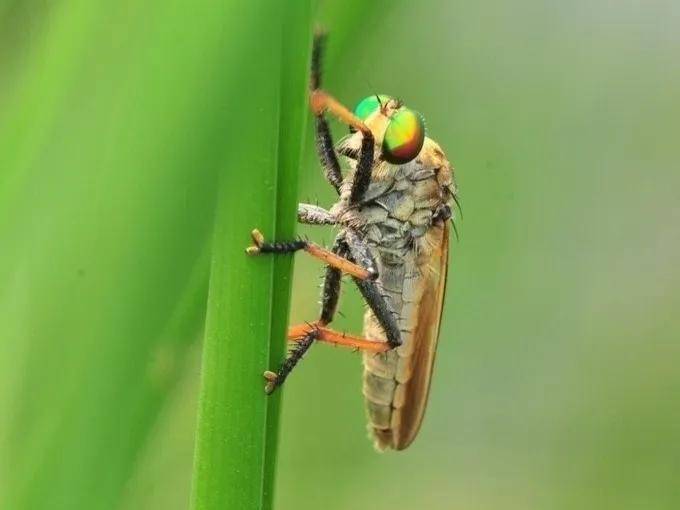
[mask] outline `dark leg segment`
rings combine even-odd
[[[363,133],[361,148],[359,154],[350,196],[350,204],[355,204],[361,201],[370,184],[372,171],[374,160],[374,139],[370,131],[367,133]]]
[[[395,348],[402,344],[401,333],[393,312],[392,308],[380,292],[379,288],[374,281],[367,281],[353,278],[363,297],[383,329],[390,347]],[[369,259],[373,267],[376,267],[372,255],[364,241],[351,229],[347,229],[346,232],[345,242],[350,253],[352,260],[356,261]],[[376,278],[378,274],[376,268],[375,272]]]
[[[343,178],[339,162],[335,151],[333,142],[328,124],[323,114],[316,115],[316,145],[319,158],[324,169],[324,173],[327,180],[335,189],[339,194]]]
[[[320,317],[320,322],[324,325],[331,323],[335,314],[340,295],[341,281],[342,274],[340,270],[331,266],[327,266],[324,281],[322,293],[322,307]],[[347,254],[341,236],[337,236],[331,251],[345,258]]]
[[[319,333],[318,329],[314,328],[309,331],[303,338],[292,347],[284,361],[276,373],[267,371],[264,375],[268,382],[265,386],[265,392],[270,395],[278,386],[282,385],[290,373],[301,359],[317,337]]]
[[[340,270],[331,266],[327,266],[324,280],[322,296],[322,307],[320,317],[320,322],[325,325],[329,324],[333,319],[336,311],[340,293],[341,279],[342,274]]]
[[[295,252],[307,248],[308,242],[301,239],[296,240],[282,242],[263,243],[258,247],[260,253],[282,254]]]
[[[310,88],[313,90],[320,88],[322,84],[321,81],[321,64],[326,38],[326,33],[321,31],[317,31],[314,36],[312,53],[311,66]]]
[[[339,162],[335,150],[329,127],[323,113],[316,115],[316,143],[318,155],[323,167],[326,178],[339,194],[343,178]],[[312,54],[311,69],[311,90],[315,90],[321,88],[321,65],[326,37],[324,33],[317,33],[314,38]]]
[[[388,303],[379,291],[379,289],[374,282],[364,281],[354,278],[355,282],[366,302],[373,312],[384,331],[389,345],[393,348],[400,346],[402,343],[400,331],[392,310]]]
[[[325,35],[321,33],[317,33],[314,40],[311,71],[311,94],[310,101],[312,110],[316,116],[316,135],[318,152],[328,180],[339,193],[343,179],[338,160],[327,123],[324,116],[325,111],[329,110],[343,122],[362,134],[362,142],[359,154],[350,196],[350,203],[355,204],[361,200],[370,183],[372,169],[374,161],[374,140],[373,135],[369,128],[349,110],[335,99],[320,89],[321,85],[321,64]]]

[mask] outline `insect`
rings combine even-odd
[[[438,144],[426,136],[423,118],[399,100],[385,95],[372,95],[362,100],[352,112],[321,88],[321,62],[325,35],[316,34],[312,53],[310,106],[316,121],[316,139],[319,156],[326,178],[339,194],[339,200],[328,210],[311,204],[298,204],[298,219],[301,223],[335,226],[338,232],[331,250],[302,239],[285,242],[267,242],[258,230],[251,232],[254,244],[246,250],[251,255],[266,253],[279,254],[303,250],[326,263],[320,315],[317,321],[291,327],[287,335],[293,346],[277,372],[265,371],[265,392],[270,393],[282,384],[314,342],[322,341],[362,350],[364,364],[363,387],[370,430],[377,448],[401,450],[410,445],[420,428],[427,401],[438,339],[446,284],[449,240],[449,219],[453,225],[452,201],[459,205],[452,167]],[[337,332],[328,327],[336,311],[343,274],[350,275],[367,304],[362,337]],[[350,128],[350,133],[334,147],[325,113],[333,114]],[[343,175],[338,156],[346,157],[350,169]]]

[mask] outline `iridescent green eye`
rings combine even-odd
[[[364,121],[372,114],[380,108],[382,103],[383,106],[390,100],[389,96],[380,94],[382,95],[376,95],[368,96],[358,103],[354,110],[355,116]]]
[[[404,164],[414,159],[419,154],[424,142],[425,134],[425,126],[422,117],[418,113],[408,109],[401,109],[392,116],[386,130],[382,146],[383,156],[386,161],[395,164]]]

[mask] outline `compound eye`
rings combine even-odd
[[[391,99],[390,96],[380,94],[382,95],[374,95],[366,97],[358,103],[354,110],[354,115],[363,121],[364,121],[372,114],[377,111],[381,106],[386,104]]]
[[[408,109],[401,109],[392,116],[385,132],[382,148],[383,154],[383,158],[387,161],[394,164],[404,164],[416,158],[420,152],[424,142],[425,134],[425,127],[423,119],[419,113]]]

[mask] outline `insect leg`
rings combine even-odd
[[[283,383],[314,342],[318,340],[372,352],[382,352],[400,344],[399,330],[389,310],[386,314],[392,322],[387,322],[386,332],[390,326],[394,326],[397,336],[394,344],[392,333],[388,334],[388,343],[378,342],[337,332],[326,327],[333,319],[338,304],[342,273],[339,268],[328,265],[326,271],[322,295],[322,307],[319,320],[313,324],[304,324],[291,327],[288,333],[288,338],[296,343],[289,353],[277,372],[266,371],[264,375],[267,381],[265,388],[265,393],[270,394]],[[332,250],[333,254],[339,257],[344,257],[351,248],[353,240],[357,244],[350,233],[350,242],[348,244],[346,234],[338,236]],[[355,250],[359,253],[363,250],[359,245]],[[387,305],[383,300],[383,307],[388,310]],[[355,277],[357,284],[363,281]],[[371,292],[362,292],[365,296]],[[379,312],[375,312],[376,316],[380,317]],[[382,299],[381,295],[377,294],[378,298]],[[377,305],[370,305],[375,309]]]
[[[322,305],[319,322],[324,325],[329,324],[333,320],[339,300],[342,274],[338,268],[328,265],[326,268],[322,293],[321,305]],[[337,238],[332,251],[341,256],[345,255],[342,250],[341,241]]]
[[[339,195],[340,189],[343,179],[340,166],[337,155],[334,148],[333,142],[328,124],[323,113],[316,115],[316,127],[315,131],[317,152],[320,161],[324,169],[324,173],[327,180],[335,189]]]
[[[339,193],[343,179],[339,164],[330,133],[324,114],[327,110],[334,114],[338,119],[356,130],[362,132],[362,142],[359,154],[350,196],[350,203],[354,204],[360,201],[369,185],[370,181],[374,155],[374,136],[368,127],[348,109],[333,97],[321,89],[321,63],[325,38],[325,34],[319,33],[315,36],[312,57],[311,82],[311,93],[310,100],[311,108],[317,119],[316,130],[317,147],[321,161],[325,169],[326,177]]]
[[[264,377],[268,380],[264,391],[270,395],[276,388],[282,384],[314,342],[320,339],[333,343],[341,343],[331,340],[338,334],[322,326],[332,321],[338,303],[341,280],[341,273],[338,269],[328,266],[324,283],[322,298],[322,308],[319,321],[313,324],[305,324],[292,327],[288,333],[288,339],[297,343],[289,352],[277,372],[266,371]],[[346,345],[356,348],[361,348],[363,344],[377,344],[375,343],[352,337],[347,339]]]
[[[263,253],[279,254],[290,253],[303,250],[312,256],[358,279],[374,279],[377,275],[373,274],[374,267],[363,267],[345,257],[309,241],[302,239],[297,239],[292,241],[268,243],[264,241],[263,235],[256,229],[251,233],[254,244],[246,249],[246,253],[250,255],[257,255]]]
[[[348,109],[332,96],[323,90],[319,89],[313,89],[310,97],[310,101],[312,112],[317,116],[329,111],[337,117],[342,122],[360,132],[366,137],[374,138],[371,131],[362,120],[357,117]]]
[[[374,140],[372,134],[368,136],[364,133],[362,139],[361,147],[359,153],[349,200],[351,204],[356,204],[362,200],[369,186],[371,179],[372,169],[374,161]]]
[[[336,221],[335,217],[330,212],[323,208],[312,204],[300,203],[298,206],[297,216],[300,223],[317,225],[334,225]]]
[[[323,306],[321,320],[313,326],[319,333],[317,339],[328,342],[366,350],[380,352],[385,350],[385,346],[377,342],[336,332],[325,327],[331,320],[337,301],[337,290],[326,292],[327,286],[337,276],[339,288],[339,273],[330,272],[333,268],[329,268],[324,285]],[[400,330],[391,307],[381,294],[375,282],[352,277],[366,302],[373,312],[385,332],[389,348],[397,347],[402,343]],[[340,255],[350,254],[352,260],[368,267],[376,267],[373,259],[367,246],[353,230],[347,229],[343,235],[338,236],[334,249]],[[311,326],[305,325],[291,327],[288,337],[293,340],[300,337]],[[373,274],[377,275],[377,268]]]
[[[310,86],[313,91],[321,87],[321,80],[322,68],[321,64],[327,35],[324,31],[316,31],[314,35],[313,44],[311,64],[311,69]]]
[[[311,346],[315,339],[319,338],[321,331],[318,324],[325,325],[332,321],[336,310],[339,299],[342,273],[339,269],[329,265],[326,269],[322,294],[322,307],[319,320],[317,324],[307,325],[303,328],[299,327],[288,333],[289,339],[297,342],[296,346],[291,350],[279,369],[276,373],[268,371],[264,373],[268,382],[265,387],[266,393],[270,394],[274,389],[282,384],[293,369],[302,358],[304,354]],[[344,247],[339,237],[331,250],[342,257]]]
[[[323,306],[321,318],[313,327],[319,331],[317,339],[328,342],[360,349],[378,352],[386,350],[386,345],[359,337],[355,337],[336,332],[325,327],[332,319],[337,301],[340,274],[333,272],[334,268],[329,267],[324,284]],[[389,349],[401,345],[401,333],[390,305],[381,294],[377,285],[372,281],[363,280],[353,277],[354,281],[385,332]],[[346,229],[344,235],[338,236],[334,249],[339,255],[345,255],[349,253],[353,261],[359,262],[362,266],[375,268],[373,273],[377,276],[377,268],[368,247],[352,229]],[[309,324],[291,327],[288,335],[291,340],[302,337],[305,331],[309,329]],[[338,278],[337,289],[333,289],[334,278]]]
[[[356,130],[361,132],[362,136],[361,148],[359,152],[350,195],[350,203],[353,204],[360,202],[370,183],[372,169],[374,161],[374,138],[372,133],[368,127],[358,118],[337,100],[322,90],[318,89],[312,91],[310,100],[312,110],[318,117],[327,110],[334,114],[343,122]]]
[[[389,343],[364,338],[337,331],[323,326],[318,323],[300,324],[292,326],[289,330],[288,335],[288,339],[295,342],[301,341],[305,334],[312,329],[316,329],[318,333],[316,340],[337,345],[348,347],[353,349],[377,353],[389,350],[391,347]]]
[[[311,327],[289,352],[286,358],[276,373],[269,371],[264,372],[264,376],[267,381],[265,388],[266,394],[271,394],[275,389],[281,385],[299,362],[318,336],[319,331],[316,327]]]
[[[361,294],[375,316],[385,333],[389,346],[393,348],[397,347],[402,344],[401,335],[398,325],[390,305],[381,294],[378,287],[375,282],[364,281],[354,278],[355,283],[359,289]]]
[[[336,190],[339,194],[343,178],[337,155],[335,151],[333,142],[328,123],[323,112],[315,114],[316,120],[316,126],[315,133],[317,152],[322,165],[324,169],[325,177]],[[322,75],[321,63],[323,56],[326,34],[322,32],[317,32],[314,38],[311,65],[311,89],[316,91],[321,85],[321,73]]]

